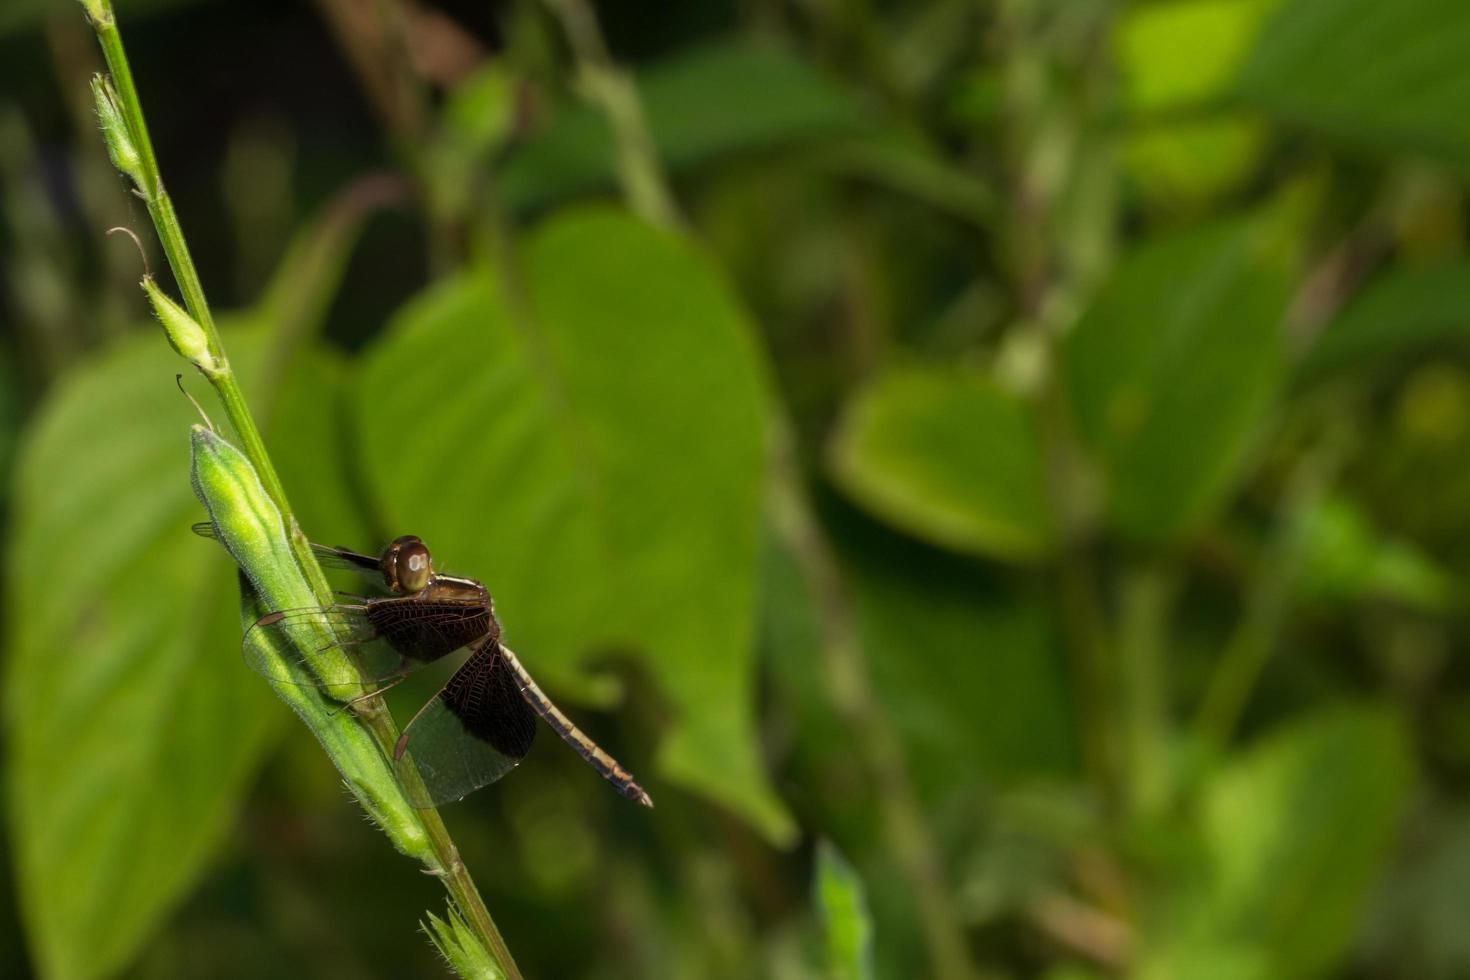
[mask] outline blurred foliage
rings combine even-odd
[[[1465,181],[1470,173],[1470,9],[1460,0],[917,0],[909,3],[601,5],[607,63],[543,3],[239,4],[121,0],[118,5],[165,175],[274,458],[309,536],[366,550],[402,532],[423,534],[444,566],[486,581],[513,646],[546,687],[650,788],[659,808],[637,812],[549,736],[515,774],[445,814],[526,975],[620,977],[1454,978],[1470,975],[1460,911],[1470,893],[1470,671],[1463,661],[1470,525],[1470,282]],[[432,976],[468,955],[436,889],[359,820],[329,764],[242,664],[231,569],[186,527],[200,515],[187,486],[189,405],[135,280],[155,258],[142,211],[106,162],[87,88],[100,59],[72,0],[17,0],[0,11],[0,472],[4,817],[0,976]],[[628,187],[667,179],[678,215],[652,223]],[[430,697],[443,673],[406,682],[391,701],[403,713]]]

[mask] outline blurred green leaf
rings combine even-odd
[[[1109,514],[1118,531],[1138,541],[1161,542],[1181,534],[1205,518],[1230,490],[1243,457],[1278,387],[1284,355],[1279,327],[1286,300],[1285,280],[1267,253],[1267,225],[1238,219],[1150,242],[1127,258],[1063,345],[1063,371],[1078,432],[1099,463],[1107,484]]]
[[[1228,93],[1267,16],[1280,5],[1281,0],[1176,0],[1130,7],[1121,15],[1115,34],[1115,53],[1122,78],[1124,103],[1133,112],[1150,112],[1212,102]]]
[[[1387,537],[1374,527],[1369,516],[1352,501],[1343,497],[1329,497],[1306,518],[1301,587],[1311,598],[1348,601],[1368,596],[1389,599],[1431,612],[1445,611],[1453,601],[1456,589],[1453,577],[1410,542]]]
[[[909,369],[887,373],[858,393],[846,412],[829,451],[830,468],[839,485],[856,500],[899,527],[931,542],[956,549],[1005,558],[1035,558],[1048,548],[1050,533],[1038,435],[1026,404],[978,374],[944,370]]]
[[[424,535],[444,563],[483,578],[495,593],[508,638],[531,669],[565,677],[595,652],[635,649],[672,702],[676,721],[659,754],[664,775],[730,805],[775,841],[788,841],[795,828],[766,783],[753,736],[753,617],[768,408],[762,366],[744,316],[703,254],[611,209],[571,213],[539,228],[525,248],[525,305],[506,304],[487,272],[457,277],[410,304],[366,359],[360,391],[365,469],[393,530]],[[398,447],[412,447],[412,466],[405,466]]]
[[[872,951],[872,930],[863,883],[855,870],[829,841],[822,840],[817,849],[815,896],[826,941],[827,975],[835,980],[864,980],[873,976]]]
[[[1260,33],[1259,40],[1240,76],[1239,91],[1243,102],[1285,121],[1315,130],[1346,144],[1387,153],[1407,152],[1440,158],[1462,168],[1470,167],[1470,116],[1464,109],[1470,94],[1470,62],[1464,55],[1470,44],[1470,4],[1457,0],[1290,0]]]
[[[173,385],[181,363],[151,327],[68,376],[48,399],[28,433],[18,462],[13,537],[6,557],[9,646],[6,680],[10,791],[18,874],[33,950],[47,976],[102,977],[125,964],[210,861],[282,717],[267,687],[245,671],[238,654],[240,639],[233,570],[215,547],[192,536],[188,526],[202,515],[188,484],[188,427],[198,417]],[[315,484],[304,518],[341,530],[352,509],[329,465],[337,440],[321,403],[333,394],[332,363],[317,359],[308,367],[313,393],[288,400],[308,410],[284,420],[281,444],[304,443],[319,466],[287,475],[293,485]],[[231,331],[227,339],[233,362],[247,379],[263,353],[264,331]]]
[[[1131,179],[1135,194],[1164,208],[1195,201],[1207,201],[1240,185],[1252,175],[1266,145],[1266,128],[1257,120],[1231,115],[1145,126],[1125,135],[1121,159]]]
[[[852,134],[866,128],[862,112],[847,92],[821,78],[808,64],[779,48],[734,41],[683,54],[648,71],[638,85],[648,123],[664,166],[678,173],[712,158],[768,149],[793,142]],[[568,196],[612,185],[614,171],[614,150],[611,132],[600,110],[579,104],[559,111],[549,128],[511,153],[500,175],[499,189],[511,206],[534,208]]]
[[[1308,716],[1267,737],[1220,773],[1209,785],[1203,799],[1203,831],[1215,865],[1213,919],[1219,938],[1251,944],[1262,950],[1270,967],[1262,976],[1308,978],[1328,971],[1348,948],[1367,893],[1383,871],[1414,774],[1408,734],[1396,715],[1366,707],[1339,707]]]
[[[1446,341],[1470,341],[1470,261],[1455,259],[1418,266],[1399,267],[1374,279],[1324,330],[1299,367],[1302,375],[1311,376],[1362,366],[1380,364],[1385,358],[1420,352]]]

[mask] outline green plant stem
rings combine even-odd
[[[648,220],[663,227],[676,228],[682,226],[682,219],[657,155],[656,146],[633,79],[613,62],[591,6],[583,0],[543,0],[561,23],[575,58],[577,82],[584,96],[604,110],[613,129],[619,178],[634,210]]]
[[[165,189],[141,104],[110,0],[84,0],[84,5],[100,43],[118,98],[118,104],[140,158],[139,191],[144,200],[188,310],[205,332],[218,367],[207,375],[242,443],[242,449],[260,477],[264,489],[280,511],[290,533],[293,552],[319,600],[326,606],[334,601],[333,593],[298,525],[238,381],[229,364],[173,204]],[[420,810],[420,818],[429,837],[439,868],[430,869],[442,876],[446,889],[478,938],[509,980],[520,980],[521,975],[447,829],[436,809]],[[372,696],[354,707],[385,755],[390,758],[400,733],[383,699]],[[404,766],[406,780],[418,782],[417,771],[411,766]],[[422,787],[409,786],[410,795]]]
[[[998,7],[998,31],[1005,53],[1006,154],[1009,158],[1011,211],[1007,234],[1021,323],[1044,356],[1048,369],[1036,393],[1046,465],[1046,490],[1058,542],[1054,566],[1062,624],[1068,648],[1080,752],[1090,783],[1100,802],[1112,812],[1121,798],[1118,696],[1120,667],[1095,565],[1086,475],[1079,461],[1061,368],[1060,337],[1109,260],[1116,213],[1106,189],[1113,179],[1105,147],[1090,147],[1084,139],[1107,108],[1106,91],[1111,72],[1107,4],[1065,6],[1026,0],[1004,0]],[[1060,73],[1040,38],[1052,8],[1078,11],[1067,71]],[[1071,90],[1060,90],[1058,80],[1075,76]]]

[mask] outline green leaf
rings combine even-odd
[[[1462,168],[1470,167],[1470,116],[1464,109],[1470,97],[1470,63],[1464,56],[1470,45],[1470,5],[1458,0],[1290,0],[1262,32],[1238,82],[1242,101],[1289,123],[1312,129],[1345,144],[1387,153],[1409,153],[1433,156]]]
[[[769,149],[794,142],[851,134],[866,128],[861,110],[842,89],[822,79],[808,64],[777,48],[736,41],[683,54],[649,71],[638,86],[651,132],[663,164],[676,174],[718,156]],[[560,111],[549,128],[510,154],[499,178],[500,191],[512,206],[532,208],[572,195],[612,185],[614,171],[614,144],[603,113],[588,105],[577,105]]]
[[[1050,530],[1037,432],[1026,405],[978,374],[945,370],[912,369],[888,373],[860,392],[848,408],[832,443],[829,459],[834,478],[849,495],[896,526],[938,545],[991,556],[1022,559],[1038,557],[1049,546]]]
[[[1069,401],[1081,440],[1095,457],[1105,478],[1111,522],[1124,535],[1143,542],[1160,542],[1183,533],[1208,516],[1230,490],[1245,453],[1277,389],[1284,357],[1279,326],[1287,295],[1283,277],[1266,254],[1262,227],[1247,221],[1233,221],[1151,242],[1127,258],[1063,345],[1063,368]]]
[[[1456,259],[1394,269],[1375,278],[1324,330],[1299,367],[1302,375],[1312,377],[1357,366],[1382,363],[1385,358],[1417,353],[1448,341],[1470,342],[1470,261]]]
[[[1370,517],[1353,500],[1343,497],[1329,497],[1307,515],[1300,587],[1309,597],[1321,600],[1354,601],[1366,596],[1384,598],[1432,613],[1445,612],[1456,598],[1454,577],[1410,541],[1390,537],[1375,527]]]
[[[1216,872],[1211,916],[1219,938],[1251,944],[1264,952],[1272,969],[1262,975],[1306,978],[1328,972],[1348,949],[1366,895],[1383,871],[1414,774],[1411,747],[1402,723],[1393,715],[1368,707],[1334,708],[1296,722],[1265,739],[1213,780],[1203,798],[1203,830]]]
[[[1114,36],[1115,52],[1122,81],[1122,95],[1125,105],[1134,112],[1150,112],[1212,102],[1229,92],[1268,14],[1280,5],[1281,0],[1179,0],[1129,7],[1121,17]]]
[[[245,670],[238,653],[240,638],[233,568],[216,547],[191,535],[188,526],[203,515],[189,487],[188,430],[196,415],[174,386],[179,360],[150,328],[65,378],[47,400],[26,436],[18,463],[13,532],[7,555],[7,592],[9,633],[6,684],[11,813],[20,891],[35,957],[48,977],[105,976],[124,965],[207,865],[281,720],[269,690]],[[332,396],[330,362],[311,367],[315,411],[289,417],[290,441],[310,442],[318,459],[329,460],[335,442],[319,398]],[[263,352],[258,331],[227,338],[234,362],[247,376]],[[337,499],[321,520],[341,525],[350,508],[338,485]],[[310,471],[323,501],[332,469]]]
[[[823,840],[818,844],[815,889],[815,897],[826,943],[827,959],[827,975],[835,980],[864,980],[873,976],[872,949],[872,928],[863,884],[856,871],[829,841]]]
[[[525,305],[506,304],[489,273],[465,274],[434,289],[408,306],[365,360],[360,388],[366,473],[392,530],[423,535],[445,566],[476,575],[490,585],[509,640],[532,671],[568,680],[574,667],[597,652],[635,650],[672,703],[676,718],[659,756],[664,775],[732,806],[776,841],[789,841],[794,827],[766,782],[755,746],[752,659],[755,580],[769,407],[760,359],[745,317],[703,254],[618,212],[598,209],[570,214],[538,228],[525,248]]]

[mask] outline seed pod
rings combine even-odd
[[[193,488],[211,518],[212,534],[232,555],[241,568],[242,620],[253,663],[261,665],[274,690],[313,732],[371,818],[383,828],[399,850],[436,870],[438,863],[418,813],[406,797],[390,765],[368,729],[352,711],[345,711],[322,692],[343,700],[362,691],[354,667],[337,646],[328,618],[292,620],[288,631],[254,628],[261,617],[273,610],[313,608],[318,600],[296,561],[282,515],[267,493],[246,456],[207,427],[196,425],[191,430]],[[339,678],[338,684],[318,684],[301,665],[303,658],[319,678]]]

